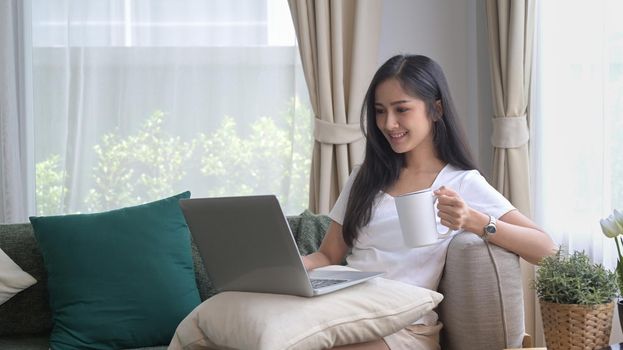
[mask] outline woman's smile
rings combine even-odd
[[[406,135],[408,133],[405,131],[401,132],[393,133],[389,133],[389,137],[393,139],[398,139]]]
[[[386,133],[386,136],[390,144],[398,145],[406,141],[408,133],[407,131],[402,131],[400,132],[390,132]]]

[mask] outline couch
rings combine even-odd
[[[523,299],[521,286],[519,260],[516,255],[496,246],[487,244],[475,234],[462,233],[453,237],[448,251],[444,273],[440,282],[439,291],[445,296],[437,311],[444,326],[442,333],[442,349],[497,349],[521,347],[524,336]],[[52,322],[46,286],[46,273],[43,262],[31,224],[0,224],[0,248],[23,269],[37,279],[38,283],[21,292],[0,306],[0,349],[48,349],[48,340]],[[328,216],[304,214],[287,218],[302,255],[312,252],[318,248],[329,222]],[[194,262],[196,282],[202,301],[216,294],[204,269],[196,246],[192,243],[192,255]],[[166,343],[159,347],[152,347],[143,349],[166,349]]]

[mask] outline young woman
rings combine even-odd
[[[410,249],[404,245],[394,202],[395,196],[432,187],[438,199],[437,207],[441,225],[459,231],[473,232],[492,243],[512,251],[533,264],[556,250],[556,246],[549,236],[515,208],[480,175],[473,161],[451,98],[445,76],[440,66],[428,57],[416,55],[399,55],[389,59],[376,73],[367,92],[362,113],[362,128],[367,139],[364,162],[352,174],[329,215],[333,221],[318,251],[302,258],[307,269],[340,263],[346,257],[349,266],[365,271],[385,271],[384,277],[435,290],[441,277],[449,239],[441,240],[438,244]],[[377,341],[342,347],[346,349],[439,349],[439,332],[442,327],[435,312],[431,312],[407,328]],[[484,230],[493,226],[496,230],[493,235]]]

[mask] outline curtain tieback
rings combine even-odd
[[[341,124],[324,121],[316,118],[315,120],[314,137],[319,142],[327,144],[347,144],[355,142],[363,137],[359,123],[355,124]]]
[[[516,148],[526,144],[529,140],[529,132],[526,115],[521,116],[501,117],[493,118],[493,131],[491,139],[492,145],[497,148]]]

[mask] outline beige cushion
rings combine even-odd
[[[447,350],[470,350],[516,348],[521,348],[524,332],[523,299],[519,259],[517,255],[493,244],[487,244],[478,236],[472,233],[462,233],[455,236],[450,243],[443,276],[438,289],[444,296],[444,301],[439,305],[438,312],[441,321],[444,325],[441,334],[442,349]]]
[[[29,287],[37,282],[32,276],[21,269],[5,252],[0,249],[0,305],[2,304],[21,291]]]
[[[431,310],[443,299],[442,295],[430,290],[383,278],[376,278],[361,284],[325,295],[310,298],[273,294],[234,292],[225,292],[218,294],[202,303],[184,319],[178,327],[171,343],[169,349],[254,349],[258,350],[301,349],[324,349],[340,345],[370,341],[394,333],[412,323]]]

